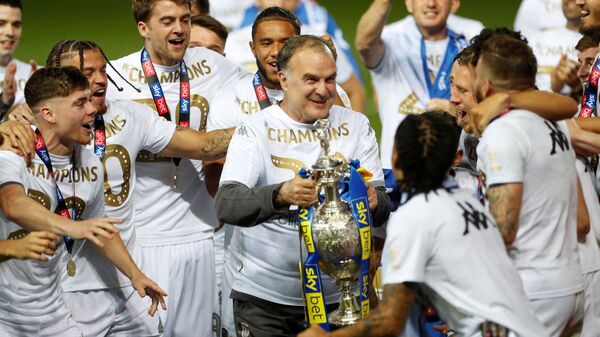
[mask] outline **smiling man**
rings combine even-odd
[[[215,206],[220,220],[237,226],[231,245],[236,245],[235,264],[242,264],[243,268],[235,270],[232,297],[234,301],[235,326],[238,336],[292,336],[301,331],[305,317],[300,274],[298,267],[299,256],[298,227],[288,221],[290,205],[308,206],[315,202],[317,190],[313,179],[302,179],[297,175],[300,168],[309,168],[322,154],[320,142],[313,134],[315,120],[327,118],[331,124],[330,150],[348,159],[358,159],[363,167],[374,174],[369,187],[369,203],[375,225],[383,223],[389,214],[388,201],[384,191],[383,174],[378,157],[378,149],[374,133],[364,115],[333,104],[336,94],[336,66],[333,52],[325,41],[315,36],[301,35],[287,40],[277,57],[279,83],[284,93],[283,99],[279,104],[268,107],[246,119],[238,128],[229,149],[216,198]],[[323,285],[327,303],[336,303],[339,299],[338,290],[329,277],[324,276]]]
[[[142,269],[169,293],[167,306],[174,311],[159,311],[164,324],[165,336],[179,335],[188,336],[196,335],[207,336],[211,333],[213,310],[218,308],[216,293],[213,242],[214,226],[218,225],[204,182],[202,162],[185,159],[178,160],[142,151],[136,158],[137,186],[133,196],[137,202],[135,206],[135,224],[138,241],[142,248]],[[228,87],[244,76],[245,72],[216,53],[204,48],[188,48],[191,26],[191,0],[132,0],[132,8],[138,31],[143,40],[144,49],[113,61],[115,68],[122,73],[129,83],[121,82],[108,88],[107,99],[125,99],[145,104],[156,110],[161,116],[180,125],[197,130],[204,130],[212,99],[217,90]],[[117,79],[118,75],[113,71],[109,71],[110,78]],[[217,140],[226,143],[228,139]]]
[[[0,0],[0,80],[2,80],[1,88],[0,113],[0,121],[4,114],[13,106],[24,103],[24,90],[25,84],[31,73],[36,67],[13,58],[13,55],[20,41],[22,29],[22,4],[21,0]]]

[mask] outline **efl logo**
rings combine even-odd
[[[189,122],[180,122],[179,125],[185,128],[189,128]]]
[[[143,66],[146,77],[150,77],[155,75],[156,74],[154,69],[150,60],[146,60],[148,61],[143,62],[142,66]]]
[[[590,117],[592,114],[593,113],[593,109],[586,106],[585,106],[581,109],[580,116],[581,117]]]

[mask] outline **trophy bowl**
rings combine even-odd
[[[350,325],[361,319],[361,313],[353,293],[352,286],[355,281],[360,270],[360,263],[362,252],[361,242],[358,229],[349,205],[341,199],[338,188],[343,176],[344,162],[338,158],[330,156],[319,159],[313,168],[318,188],[323,190],[325,197],[324,201],[316,208],[312,228],[312,233],[317,250],[320,255],[320,266],[323,271],[334,278],[341,289],[340,305],[338,309],[329,315],[329,322],[334,328]]]

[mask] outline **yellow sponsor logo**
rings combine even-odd
[[[306,281],[305,286],[315,292],[317,292],[317,285],[318,277],[316,269],[312,267],[308,267],[306,268],[305,269],[306,277]]]
[[[368,259],[370,255],[371,243],[371,238],[370,227],[363,227],[365,228],[360,228],[360,232],[362,247],[362,260],[364,260]]]
[[[308,310],[309,322],[315,324],[319,324],[326,323],[327,321],[325,308],[322,293],[307,293],[306,296]]]
[[[358,222],[364,225],[367,225],[367,219],[368,213],[367,215],[368,210],[365,206],[365,203],[363,202],[359,202],[356,206],[358,213]]]
[[[365,300],[361,302],[361,309],[362,317],[363,319],[367,317],[368,317],[370,310],[369,300]]]
[[[299,213],[300,225],[306,246],[309,253],[314,253],[315,251],[314,243],[312,239],[311,230],[311,222],[308,216],[308,209],[300,209]]]

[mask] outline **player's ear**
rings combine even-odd
[[[457,12],[461,5],[460,0],[450,0],[450,13],[455,14]]]
[[[405,0],[405,5],[408,12],[408,13],[413,14],[414,8],[413,4],[413,0]]]
[[[249,45],[253,55],[254,55],[255,59],[256,57],[255,45],[253,41],[249,41]]]
[[[288,87],[288,82],[287,84],[288,78],[285,73],[286,72],[280,71],[279,70],[278,75],[279,81],[282,89],[285,91],[287,91]]]
[[[55,109],[49,104],[46,103],[37,108],[40,118],[49,124],[54,124],[57,122],[57,118]]]
[[[140,35],[144,38],[147,38],[149,35],[149,30],[148,26],[145,22],[141,21],[140,20],[137,24],[138,31]]]

